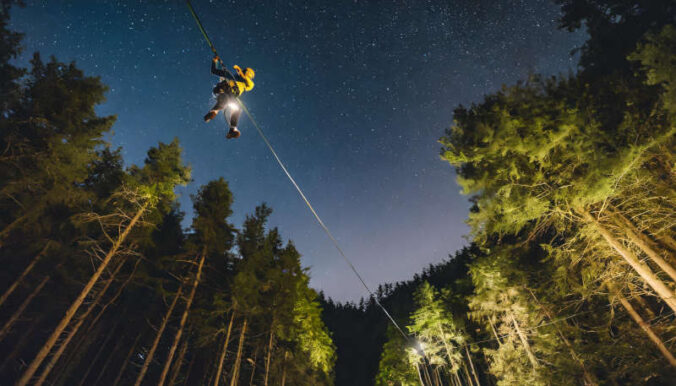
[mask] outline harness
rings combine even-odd
[[[240,90],[236,83],[236,80],[224,79],[217,84],[212,90],[214,94],[221,94],[225,93],[237,97],[241,94]]]

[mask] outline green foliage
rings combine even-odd
[[[321,318],[322,311],[315,291],[308,287],[309,278],[304,276],[302,280],[298,281],[296,299],[293,310],[293,320],[295,331],[293,339],[296,341],[301,352],[305,354],[309,360],[310,366],[321,374],[327,384],[331,378],[336,357],[335,348],[328,331]]]
[[[583,48],[580,74],[547,79],[536,76],[487,96],[483,102],[455,110],[455,122],[442,139],[444,159],[456,168],[459,183],[475,204],[470,217],[475,242],[446,262],[429,268],[409,281],[379,286],[376,298],[338,305],[311,290],[307,270],[301,267],[299,250],[276,229],[266,227],[272,209],[262,203],[238,231],[228,220],[233,200],[227,181],[219,179],[202,186],[193,198],[194,216],[190,230],[182,230],[183,214],[176,203],[175,186],[190,182],[190,168],[183,164],[178,140],[151,148],[143,164],[124,169],[120,149],[113,149],[102,139],[116,118],[97,116],[95,107],[103,102],[107,87],[72,64],[34,55],[30,69],[20,69],[10,62],[21,52],[20,35],[7,29],[12,1],[3,0],[0,10],[0,240],[0,257],[6,264],[0,275],[4,292],[27,267],[32,267],[1,307],[10,314],[32,299],[14,326],[2,337],[0,377],[12,383],[54,327],[53,315],[62,315],[104,253],[139,212],[143,214],[93,293],[111,284],[99,303],[86,303],[93,311],[48,382],[55,384],[97,383],[85,374],[100,368],[100,379],[112,379],[109,369],[120,369],[120,384],[129,384],[144,360],[158,325],[167,317],[168,331],[176,331],[186,303],[180,298],[173,315],[165,314],[180,285],[185,296],[194,276],[194,257],[206,250],[206,262],[177,357],[185,359],[174,365],[178,384],[211,384],[216,360],[224,356],[222,378],[232,375],[240,335],[243,343],[239,383],[261,384],[266,373],[270,384],[334,384],[345,384],[418,385],[417,366],[440,378],[442,383],[478,383],[468,370],[476,368],[481,384],[669,384],[674,375],[645,331],[649,328],[672,352],[676,331],[672,318],[642,279],[618,257],[591,224],[579,220],[579,210],[585,210],[673,289],[673,281],[657,269],[655,261],[626,229],[632,230],[666,260],[673,256],[675,219],[673,157],[676,109],[674,5],[667,1],[562,0],[562,26],[571,30],[586,26],[590,38]],[[424,349],[425,359],[390,325],[377,304],[384,304]],[[645,321],[640,327],[618,304],[623,295]],[[165,335],[160,341],[156,358],[165,358],[172,340]],[[156,379],[163,363],[151,362],[148,377]],[[105,351],[105,364],[96,359]]]
[[[193,220],[192,228],[195,232],[193,236],[194,242],[197,246],[206,248],[211,253],[218,255],[223,255],[232,248],[234,240],[234,227],[226,221],[232,213],[231,207],[233,200],[232,194],[227,183],[222,177],[201,187],[197,195],[192,197],[195,216]]]
[[[19,33],[12,31],[7,28],[9,22],[10,12],[13,1],[3,0],[0,6],[0,91],[0,116],[4,116],[8,112],[15,107],[20,97],[20,85],[18,81],[25,72],[23,69],[17,67],[10,63],[11,60],[16,58],[22,51],[20,44],[23,35]],[[4,124],[0,128],[5,129]]]
[[[645,36],[645,42],[638,45],[638,49],[627,57],[631,60],[639,62],[646,75],[646,84],[651,85],[660,85],[664,90],[662,97],[662,101],[664,108],[672,114],[676,114],[676,27],[673,25],[667,25],[658,33],[650,33]]]
[[[181,150],[177,137],[171,143],[167,144],[160,142],[157,147],[151,148],[148,152],[142,169],[136,166],[132,166],[129,171],[130,177],[127,183],[130,187],[138,190],[138,194],[153,205],[170,205],[175,199],[174,188],[178,185],[186,185],[190,180],[190,168],[183,165],[181,158]]]
[[[46,64],[35,54],[30,72],[19,88],[21,94],[16,105],[0,117],[0,144],[5,151],[0,158],[0,188],[1,238],[5,238],[18,231],[25,231],[41,217],[57,211],[63,213],[88,205],[92,197],[87,191],[79,188],[89,176],[89,169],[99,158],[98,148],[103,144],[102,136],[111,126],[116,118],[96,116],[94,107],[103,101],[106,88],[98,78],[85,76],[74,64],[62,64],[54,58]],[[54,220],[61,223],[65,220],[62,216]],[[48,225],[44,232],[55,232]],[[21,238],[20,234],[16,234],[17,239]]]
[[[488,329],[495,329],[497,348],[495,342],[482,350],[489,361],[490,371],[497,379],[499,385],[510,385],[522,382],[541,385],[548,384],[547,379],[553,378],[552,369],[540,366],[536,369],[530,361],[527,349],[531,351],[536,358],[543,359],[541,342],[553,343],[560,351],[561,348],[554,337],[533,331],[532,335],[528,332],[543,321],[542,315],[533,308],[525,288],[529,281],[518,261],[518,257],[525,255],[524,251],[517,248],[496,248],[487,255],[471,265],[470,270],[476,292],[471,296],[469,305],[474,318],[484,322]],[[528,342],[530,346],[526,347],[521,339],[517,325]]]
[[[617,348],[616,358],[645,355],[656,348],[643,346],[643,352],[631,354],[633,347],[614,335],[613,313],[607,310],[608,301],[604,283],[615,283],[632,292],[637,299],[652,298],[653,293],[637,291],[647,283],[619,261],[616,252],[592,225],[580,220],[579,213],[592,210],[597,221],[637,257],[649,253],[634,240],[625,241],[629,231],[649,237],[654,248],[668,254],[670,239],[659,235],[673,227],[673,182],[674,94],[674,8],[665,2],[561,1],[564,13],[561,25],[573,30],[585,24],[591,38],[583,48],[581,73],[567,78],[544,79],[535,77],[486,97],[482,103],[455,110],[454,124],[442,139],[442,157],[457,169],[458,182],[475,203],[469,220],[476,241],[486,248],[484,255],[469,266],[475,290],[468,300],[472,316],[500,335],[498,346],[483,349],[498,384],[542,383],[566,384],[571,379],[612,379],[621,383],[640,378],[669,379],[663,372],[648,369],[655,359],[645,358],[645,368],[639,369],[621,359],[615,360],[608,347]],[[673,332],[657,323],[654,328],[669,337]],[[648,259],[646,267],[658,270]]]
[[[413,349],[409,344],[394,327],[389,326],[387,330],[387,340],[383,346],[379,364],[378,373],[375,379],[376,386],[411,386],[419,384],[419,380],[416,368],[418,361],[417,354],[412,354]],[[411,361],[414,357],[415,361]]]
[[[459,183],[467,194],[474,194],[478,210],[470,214],[470,221],[477,236],[484,237],[492,233],[516,233],[532,221],[548,223],[567,214],[576,208],[585,207],[613,197],[619,183],[646,159],[646,150],[667,140],[675,131],[662,116],[649,117],[629,106],[622,114],[626,117],[616,126],[608,126],[598,119],[582,84],[574,79],[560,81],[535,79],[527,83],[504,89],[469,109],[457,108],[455,116],[455,124],[440,141],[444,145],[443,158],[456,168]]]
[[[109,146],[105,146],[102,150],[98,151],[98,157],[90,164],[85,184],[98,200],[104,200],[120,189],[126,177],[123,165],[123,161],[120,148],[113,150]]]
[[[613,72],[623,72],[631,76],[631,66],[625,59],[646,33],[657,32],[666,24],[673,24],[676,19],[676,10],[670,0],[636,0],[632,1],[616,0],[555,0],[561,5],[562,15],[559,26],[571,31],[584,27],[590,37],[582,48],[582,53],[580,63],[583,68],[583,75],[589,79]]]
[[[430,364],[442,366],[449,372],[454,373],[459,371],[463,358],[461,347],[466,341],[463,331],[457,324],[452,315],[447,309],[438,291],[427,282],[423,282],[414,294],[417,308],[411,316],[412,324],[408,326],[409,331],[413,334],[421,345]],[[444,297],[448,296],[446,292]]]

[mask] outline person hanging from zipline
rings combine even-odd
[[[211,65],[211,72],[220,77],[220,82],[212,89],[217,101],[213,108],[204,116],[204,121],[208,122],[217,116],[218,112],[223,110],[229,123],[229,131],[225,137],[229,139],[239,137],[241,133],[237,128],[239,118],[241,111],[237,99],[243,92],[252,90],[254,86],[252,79],[256,76],[253,69],[247,68],[243,71],[238,65],[232,66],[238,75],[234,75],[222,66],[219,56],[214,56]]]

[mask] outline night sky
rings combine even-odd
[[[470,105],[505,84],[512,84],[530,73],[557,74],[575,70],[576,59],[569,52],[583,43],[585,35],[556,30],[558,7],[548,1],[447,0],[443,1],[401,0],[247,1],[193,0],[193,4],[225,63],[255,68],[255,90],[242,97],[302,188],[371,287],[383,283],[409,279],[427,265],[441,261],[466,244],[468,199],[460,194],[451,166],[440,160],[438,139],[452,122],[452,110],[459,104]],[[206,125],[201,119],[212,105],[211,88],[218,79],[209,72],[211,53],[183,1],[27,1],[27,7],[13,9],[12,28],[25,33],[23,64],[36,50],[64,61],[74,60],[89,75],[98,75],[110,87],[107,102],[98,109],[101,115],[118,114],[113,135],[108,138],[114,146],[122,146],[126,163],[141,163],[149,146],[178,137],[184,149],[184,159],[192,166],[194,182],[178,191],[188,227],[192,209],[189,196],[201,185],[221,176],[228,180],[235,198],[233,222],[238,225],[263,200],[275,210],[270,223],[295,242],[312,274],[312,285],[337,300],[356,300],[366,293],[295,192],[246,117],[240,122],[241,138],[225,141],[227,128],[222,116]]]

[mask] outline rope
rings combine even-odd
[[[408,339],[409,337],[402,329],[370,289],[363,278],[341,248],[338,242],[327,227],[311,204],[274,149],[252,115],[242,101],[238,98],[238,103],[247,115],[270,151],[273,155],[279,165],[293,185],[313,215],[320,226],[331,240],[337,250],[366,290],[404,338]]]
[[[218,56],[217,52],[215,48],[202,25],[202,24],[199,18],[195,12],[189,0],[186,0],[186,3],[201,32],[203,35],[210,48],[214,54],[214,55]]]
[[[338,242],[324,223],[284,164],[258,124],[244,103],[237,97],[238,103],[252,122],[258,133],[272,154],[311,212],[320,226],[331,240],[337,250],[374,301],[379,306],[390,321],[402,336],[406,339],[411,339],[403,330],[371,290],[350,260],[343,251]],[[187,5],[206,41],[214,54],[218,56],[217,52],[215,48],[202,25],[189,0],[185,0]],[[546,326],[565,321],[578,316],[592,312],[597,312],[594,310],[590,310],[559,318],[525,330],[529,331],[533,331]],[[499,339],[489,339],[466,343],[458,346],[460,348],[482,343],[491,342]],[[659,316],[652,319],[648,322],[650,324],[662,316]],[[506,337],[512,334],[507,334],[498,338]],[[612,306],[612,303],[606,306]]]
[[[288,170],[247,108],[241,100],[237,98],[238,103],[245,112],[279,165],[295,188],[321,227],[333,243],[335,247],[363,286],[402,336],[406,339],[410,338],[399,325],[370,289],[363,278],[343,251],[338,242],[324,223]],[[205,39],[214,54],[218,56],[217,52],[215,48],[202,25],[189,0],[185,0],[190,11]]]

